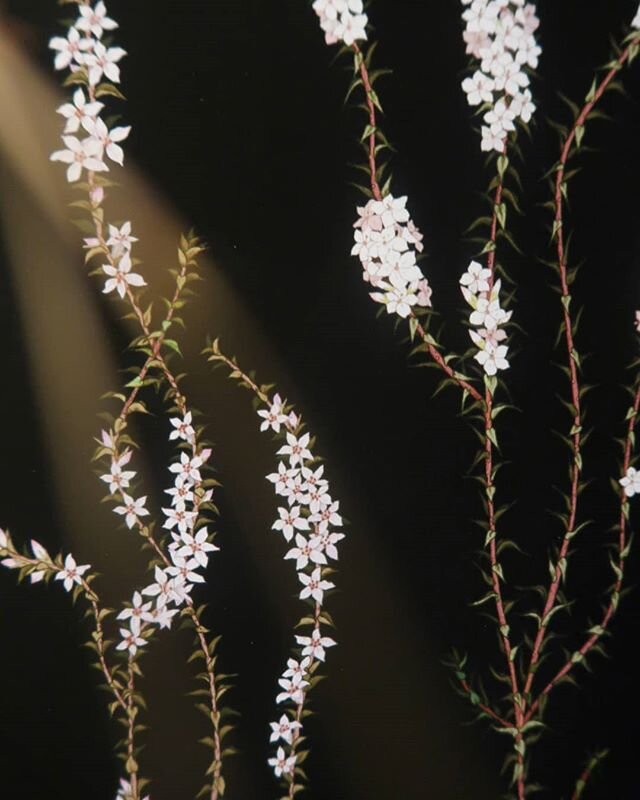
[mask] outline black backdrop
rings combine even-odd
[[[497,798],[504,741],[481,724],[468,728],[469,708],[453,694],[442,660],[453,645],[470,652],[471,670],[484,671],[495,655],[494,638],[486,621],[467,606],[483,590],[473,559],[482,534],[468,520],[476,512],[474,484],[465,478],[474,453],[474,437],[455,415],[459,398],[450,390],[431,400],[436,374],[406,368],[406,346],[366,296],[356,261],[348,256],[356,196],[348,163],[359,157],[354,141],[360,119],[341,105],[348,79],[323,41],[315,17],[304,1],[234,0],[137,3],[114,0],[108,7],[121,26],[117,38],[130,54],[123,64],[126,119],[134,128],[126,150],[209,243],[214,259],[293,377],[282,389],[303,409],[324,454],[350,527],[339,574],[340,593],[331,601],[341,643],[328,660],[329,678],[316,693],[310,799]],[[558,142],[544,120],[568,118],[556,92],[580,99],[609,51],[609,31],[617,34],[634,13],[635,0],[540,0],[543,56],[534,92],[540,107],[533,143],[523,140],[527,214],[513,225],[526,257],[512,257],[507,266],[518,286],[515,314],[522,326],[509,378],[520,413],[505,420],[505,490],[519,501],[506,520],[527,555],[512,562],[515,584],[545,574],[545,549],[559,532],[547,509],[558,508],[553,486],[566,478],[562,449],[550,430],[567,422],[553,401],[560,374],[549,365],[560,306],[538,257],[547,255],[542,175],[554,160]],[[457,1],[375,0],[369,12],[380,42],[376,64],[394,69],[382,87],[386,133],[394,144],[395,195],[408,193],[413,217],[425,234],[429,259],[425,267],[453,344],[463,346],[457,279],[473,253],[462,232],[483,210],[481,194],[488,181],[459,84],[465,65]],[[612,437],[618,435],[626,401],[618,387],[637,348],[630,322],[640,301],[639,200],[640,65],[626,77],[631,100],[613,94],[605,102],[615,122],[593,124],[588,143],[598,148],[575,183],[572,212],[580,224],[573,256],[586,259],[578,292],[585,308],[581,347],[591,354],[589,380],[599,385],[592,398],[591,478],[600,482],[587,494],[584,515],[596,520],[569,576],[582,605],[572,617],[581,630],[610,579],[602,542],[614,516],[607,476],[617,474]],[[14,586],[12,575],[0,573],[1,796],[9,798],[114,798],[117,772],[109,751],[114,736],[94,685],[77,618],[60,590]],[[232,703],[242,714],[235,742],[242,751],[228,766],[229,797],[262,798],[277,796],[267,769],[266,723],[273,717],[273,686],[289,642],[287,602],[295,590],[293,574],[272,555],[274,601],[258,594],[256,565],[246,553],[271,523],[259,515],[248,531],[225,487],[220,491],[222,566],[211,570],[212,623],[224,634],[224,669],[239,673]],[[611,746],[612,752],[589,797],[640,798],[636,764],[637,674],[633,653],[638,627],[638,596],[635,590],[624,601],[608,645],[610,660],[596,659],[594,675],[580,673],[582,690],[562,688],[550,708],[548,744],[534,751],[534,779],[548,787],[543,797],[564,797],[588,750]],[[20,541],[38,533],[52,548],[66,541],[48,475],[51,460],[44,444],[10,271],[2,268],[0,301],[3,349],[1,521]],[[151,713],[155,733],[147,753],[155,800],[193,796],[202,757],[171,714],[182,701],[167,660],[165,678],[150,682]],[[50,73],[47,39],[59,31],[54,2],[22,0],[5,4],[16,34]],[[259,469],[271,469],[268,447],[238,433],[246,454],[247,481],[265,494]],[[228,400],[236,390],[218,380],[214,389]],[[638,556],[628,562],[631,581],[638,582]],[[270,379],[270,364],[254,364],[263,380]],[[223,445],[217,462],[225,484]],[[242,349],[241,331],[228,347]],[[240,425],[254,425],[248,410]]]

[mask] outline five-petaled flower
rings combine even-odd
[[[102,293],[111,293],[115,288],[121,298],[124,298],[129,286],[133,286],[137,287],[146,286],[146,283],[140,274],[130,272],[132,266],[130,254],[125,252],[118,261],[117,265],[109,264],[102,265],[102,270],[108,276]]]
[[[270,738],[271,743],[278,741],[278,739],[283,739],[287,744],[291,745],[294,732],[301,729],[302,727],[301,723],[296,720],[292,720],[285,714],[283,714],[278,722],[271,722],[270,724],[272,731]]]
[[[62,139],[66,149],[53,152],[50,158],[51,161],[59,161],[69,165],[67,171],[67,181],[73,183],[80,179],[83,169],[93,172],[107,171],[108,167],[102,160],[102,148],[99,142],[93,138],[89,137],[81,141],[76,136],[64,135]]]
[[[56,580],[62,580],[65,589],[68,593],[72,588],[74,584],[82,585],[82,576],[86,571],[90,569],[90,565],[77,565],[73,556],[69,553],[65,559],[63,568],[59,570],[55,577]]]
[[[268,764],[273,767],[276,777],[280,778],[283,774],[288,775],[293,774],[296,758],[295,754],[287,757],[282,747],[278,747],[276,757],[268,759]]]

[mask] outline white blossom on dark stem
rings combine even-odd
[[[62,580],[64,588],[67,592],[71,591],[74,584],[82,585],[82,576],[86,571],[90,569],[90,565],[77,565],[73,556],[69,553],[64,560],[64,568],[59,570],[55,577],[56,580]]]
[[[507,358],[508,348],[504,343],[508,334],[501,328],[511,319],[511,313],[501,309],[499,297],[502,282],[498,280],[490,287],[491,271],[482,267],[478,262],[471,262],[469,269],[459,278],[462,294],[472,310],[469,319],[470,325],[469,334],[478,351],[474,357],[483,368],[487,376],[495,376],[497,372],[510,368]]]
[[[411,314],[414,306],[431,307],[431,288],[417,264],[416,254],[423,251],[422,235],[412,221],[406,208],[407,197],[395,198],[389,194],[379,201],[372,199],[363,207],[358,209],[359,218],[354,225],[355,231],[355,243],[351,252],[360,259],[363,269],[363,279],[379,291],[370,293],[371,299],[385,305],[388,313],[405,318]]]
[[[467,53],[476,61],[474,73],[463,80],[462,86],[470,106],[480,106],[484,112],[483,117],[481,150],[503,152],[509,133],[514,130],[516,119],[528,124],[536,110],[529,87],[530,81],[526,68],[536,69],[541,51],[534,34],[539,25],[535,4],[523,0],[462,0],[465,9],[462,16],[465,23],[464,38]]]
[[[326,44],[334,44],[340,41],[351,47],[357,40],[363,40],[367,39],[366,28],[369,19],[365,13],[362,0],[315,0],[312,5],[320,20],[321,27],[325,34]]]
[[[640,494],[640,472],[633,467],[629,467],[624,477],[619,480],[620,485],[623,487],[624,492],[627,497],[632,497],[636,494]]]

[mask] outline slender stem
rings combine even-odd
[[[503,728],[513,728],[512,723],[506,720],[495,712],[491,707],[479,702],[474,702],[472,704],[481,710],[495,721]],[[460,677],[460,685],[467,695],[471,698],[474,694],[473,690],[466,679]]]
[[[140,800],[138,786],[138,766],[135,757],[135,721],[137,714],[137,707],[135,704],[135,686],[134,663],[134,656],[130,653],[128,659],[127,709],[128,724],[127,727],[127,757],[126,768],[129,774],[129,780],[131,787],[132,800]]]
[[[484,476],[487,510],[489,560],[491,567],[491,580],[499,626],[499,633],[506,659],[511,691],[515,726],[518,732],[515,736],[517,766],[516,775],[516,783],[519,800],[525,800],[525,773],[522,746],[523,738],[520,730],[523,724],[523,712],[521,695],[509,633],[510,632],[500,579],[500,568],[498,560],[496,522],[494,468],[494,448],[492,440],[493,424],[493,395],[486,381],[483,408],[484,436]],[[492,216],[489,241],[492,246],[487,255],[487,268],[490,272],[489,281],[489,292],[493,289],[495,281],[498,223],[498,208],[501,203],[504,189],[503,174],[498,171],[497,184],[493,199]],[[502,155],[506,154],[506,143]]]
[[[582,796],[592,774],[597,767],[604,759],[608,755],[608,751],[604,750],[593,756],[582,772],[576,784],[571,800],[579,800]]]
[[[583,644],[545,686],[526,712],[525,721],[530,720],[538,709],[543,698],[547,696],[558,683],[563,678],[571,671],[576,664],[581,662],[590,650],[594,647],[604,634],[616,612],[623,583],[626,557],[626,551],[628,546],[627,529],[628,502],[624,491],[620,488],[620,509],[618,523],[619,531],[617,549],[616,579],[611,591],[611,596],[599,625],[591,629],[591,634]],[[624,446],[623,475],[627,472],[630,465],[634,439],[634,429],[640,409],[640,379],[635,391],[633,404],[630,411],[626,437]]]
[[[356,60],[365,92],[366,102],[368,108],[370,132],[368,136],[368,156],[371,190],[373,195],[376,200],[380,201],[382,196],[377,179],[376,148],[376,140],[377,118],[375,105],[373,101],[373,91],[364,56],[357,43],[353,42],[352,48],[355,54]]]
[[[214,762],[210,800],[218,800],[222,761],[222,747],[220,735],[220,715],[217,700],[215,663],[210,653],[204,633],[205,629],[192,600],[187,598],[187,612],[193,624],[199,646],[204,658],[207,675],[214,745],[213,750]],[[152,338],[150,329],[144,318],[144,314],[128,285],[125,294],[143,333],[148,340],[153,354],[148,357],[137,376],[143,381],[154,363],[158,363],[172,390],[175,402],[183,416],[187,411],[186,401],[180,390],[176,380],[161,351],[163,340],[165,336],[164,331]],[[112,266],[117,266],[106,243],[102,216],[98,209],[93,209],[92,217],[98,240]],[[149,542],[167,567],[170,562],[163,549],[140,519],[136,518],[136,525],[142,534]],[[119,415],[119,420],[125,420],[141,387],[134,387],[124,403]],[[172,320],[181,289],[178,282],[164,322]],[[94,174],[89,172],[89,182],[90,192],[94,185]],[[184,278],[186,274],[186,263],[180,269],[179,276]],[[194,502],[196,510],[199,503],[197,496]],[[193,446],[194,456],[197,451],[195,442]]]
[[[555,608],[569,552],[570,543],[576,527],[580,476],[582,469],[581,447],[582,439],[582,415],[578,369],[578,356],[574,345],[572,316],[570,310],[571,299],[567,268],[567,257],[564,232],[564,202],[563,189],[567,166],[578,131],[582,129],[589,115],[601,98],[617,73],[623,66],[640,36],[640,34],[624,49],[581,110],[563,144],[556,174],[554,197],[555,212],[554,219],[554,233],[556,238],[557,264],[560,277],[564,329],[570,381],[571,402],[573,407],[573,416],[571,433],[572,449],[571,482],[566,530],[555,562],[552,566],[552,575],[538,629],[534,642],[524,688],[525,701],[529,697],[545,639],[551,614]]]
[[[368,144],[368,159],[370,186],[374,198],[379,201],[383,199],[377,178],[376,140],[377,122],[377,116],[376,107],[373,99],[374,92],[364,56],[358,44],[354,42],[351,48],[353,50],[365,93],[365,100],[367,105],[370,131],[367,138]],[[424,343],[426,350],[436,363],[445,373],[451,379],[464,391],[468,392],[476,402],[482,404],[482,396],[473,386],[449,366],[420,323],[412,310],[410,316],[415,322],[417,331]]]

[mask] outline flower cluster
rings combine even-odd
[[[169,436],[170,441],[180,440],[187,445],[188,451],[182,450],[179,459],[168,468],[174,477],[172,487],[164,491],[172,498],[169,507],[162,509],[165,518],[163,529],[169,531],[172,540],[168,547],[169,559],[164,568],[155,566],[154,581],[139,592],[134,592],[131,604],[116,617],[129,625],[120,629],[121,640],[117,647],[133,656],[146,642],[143,633],[149,625],[170,629],[173,618],[184,603],[190,602],[190,595],[194,584],[205,580],[198,570],[207,568],[210,553],[219,549],[211,543],[206,525],[198,527],[199,507],[211,500],[212,490],[201,491],[202,478],[200,470],[212,453],[208,448],[198,450],[191,412],[186,411],[182,416],[170,419],[172,430]],[[110,455],[110,471],[100,477],[109,487],[110,494],[122,503],[114,508],[115,513],[122,516],[127,527],[145,530],[143,518],[149,515],[145,496],[134,499],[128,491],[136,472],[125,468],[131,460],[131,450],[127,449],[118,454],[116,436],[110,431],[102,431],[103,451]]]
[[[363,11],[363,0],[314,0],[313,7],[320,19],[321,28],[325,33],[326,44],[334,44],[341,41],[350,47],[355,41],[366,39],[367,16]]]
[[[67,177],[69,182],[79,181],[83,169],[93,172],[109,171],[106,158],[122,166],[124,153],[118,144],[129,135],[130,127],[115,127],[110,130],[99,115],[104,107],[97,99],[105,90],[104,83],[120,83],[118,62],[127,54],[121,47],[106,47],[101,41],[103,32],[112,30],[118,27],[116,22],[108,17],[105,4],[101,1],[94,5],[78,5],[79,16],[68,32],[67,37],[52,37],[50,47],[57,52],[54,63],[57,70],[66,69],[75,74],[76,82],[84,77],[85,89],[79,88],[74,92],[73,101],[60,107],[57,111],[67,120],[62,138],[65,148],[52,154],[51,159],[68,164]],[[76,135],[80,132],[87,135],[81,140]]]
[[[90,4],[78,6],[79,16],[66,37],[53,37],[49,46],[56,51],[55,65],[57,69],[69,69],[74,75],[74,79],[85,84],[75,90],[71,102],[63,104],[56,110],[66,120],[62,138],[65,149],[54,152],[50,159],[68,164],[67,180],[73,183],[81,179],[83,169],[88,173],[91,206],[95,210],[102,204],[105,190],[95,181],[95,173],[109,171],[107,160],[123,166],[124,152],[119,143],[127,138],[131,130],[130,126],[109,128],[100,115],[105,106],[97,97],[111,93],[108,84],[120,83],[119,62],[126,53],[121,47],[105,47],[101,40],[104,31],[112,31],[118,24],[108,17],[105,5],[101,0],[93,8]],[[120,229],[109,224],[109,237],[106,241],[95,237],[84,240],[88,249],[96,248],[107,256],[108,263],[101,265],[106,278],[104,293],[116,291],[122,299],[131,286],[140,287],[147,284],[140,275],[132,271],[131,246],[137,240],[131,233],[131,222],[125,222]]]
[[[334,584],[325,578],[330,562],[338,559],[337,545],[345,536],[337,530],[342,524],[338,501],[333,500],[322,465],[315,466],[309,433],[299,435],[300,420],[294,412],[286,412],[283,400],[276,393],[267,409],[258,412],[262,420],[261,429],[284,433],[287,442],[276,453],[285,458],[278,463],[277,471],[267,476],[284,505],[278,508],[278,518],[272,527],[281,533],[289,547],[284,558],[294,562],[301,588],[298,597],[313,602],[314,616],[306,619],[312,627],[309,635],[295,635],[299,651],[296,657],[288,660],[286,669],[279,680],[280,691],[275,699],[278,704],[291,704],[291,709],[271,725],[271,743],[284,742],[286,748],[279,746],[275,757],[268,760],[276,776],[292,778],[296,764],[295,743],[302,731],[301,714],[306,694],[311,684],[312,676],[319,663],[325,661],[325,650],[337,644],[332,638],[323,635],[320,616],[326,592],[334,588]]]
[[[462,87],[471,106],[486,105],[486,109],[483,118],[481,150],[503,152],[509,132],[515,130],[515,121],[529,122],[535,110],[529,86],[530,82],[525,67],[536,69],[541,51],[534,34],[539,25],[535,5],[524,0],[461,0],[466,7],[463,16],[466,26],[463,36],[467,46],[466,51],[481,63],[472,76],[463,80]]]
[[[510,320],[512,313],[504,311],[500,305],[499,296],[501,285],[500,279],[491,286],[491,271],[482,267],[479,263],[473,261],[460,280],[461,290],[465,299],[472,309],[469,321],[472,326],[469,331],[471,339],[478,348],[475,358],[483,368],[487,375],[494,376],[498,370],[506,370],[510,366],[506,358],[508,347],[503,343],[507,336],[502,327]]]
[[[360,258],[363,268],[363,279],[379,290],[370,294],[373,300],[385,305],[388,313],[394,313],[405,319],[411,314],[412,306],[431,307],[431,289],[428,282],[417,265],[416,251],[423,252],[422,235],[412,221],[406,208],[407,197],[395,198],[389,194],[379,201],[372,198],[363,208],[358,208],[359,219],[355,223],[355,243],[351,253]]]

